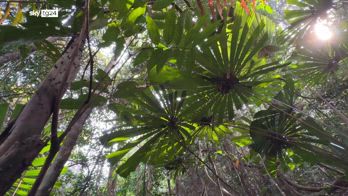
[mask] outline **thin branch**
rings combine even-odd
[[[208,155],[208,159],[210,163],[211,163],[213,167],[212,168],[217,175],[218,175],[217,169],[215,164],[212,159],[210,155]],[[224,196],[224,192],[223,194],[224,189],[221,185],[220,182],[219,178],[218,180],[217,178],[217,185],[220,191],[221,196]],[[227,193],[230,195],[231,195],[228,191]]]
[[[0,25],[5,21],[10,14],[11,9],[9,8],[11,8],[10,4],[12,3],[8,1],[4,1],[7,2],[6,8],[5,9],[5,13],[3,17],[1,18],[0,19]]]
[[[94,61],[94,57],[92,53],[90,41],[89,25],[90,21],[89,14],[87,16],[87,36],[88,48],[90,60],[89,59],[90,63],[90,70],[89,85],[88,96],[86,101],[87,103],[90,102],[91,97],[92,93],[93,76]],[[89,10],[89,7],[88,8]]]
[[[286,196],[286,195],[283,191],[275,181],[268,171],[265,164],[263,159],[262,158],[261,156],[262,161],[261,161],[265,171],[266,171],[266,173],[269,177],[270,181],[275,185],[281,194],[282,196]]]
[[[202,0],[196,0],[196,2],[198,6],[200,13],[201,16],[205,15],[205,13],[203,5],[201,1]]]
[[[189,0],[184,0],[185,4],[192,10],[193,9],[191,5],[188,1]]]
[[[181,134],[177,132],[175,133],[179,136],[178,141],[184,149],[188,151],[191,154],[200,162],[212,172],[217,179],[221,180],[222,183],[226,185],[226,186],[230,188],[230,190],[233,190],[233,187],[226,182],[225,181],[225,180],[221,178],[218,174],[216,174],[212,168],[204,161],[190,149],[189,148],[186,144],[179,139],[181,137],[182,139],[182,135],[179,135]]]
[[[172,3],[172,5],[175,9],[176,10],[180,13],[184,12],[183,11],[176,3]]]
[[[344,120],[344,123],[348,125],[348,117],[345,115],[330,103],[325,99],[318,93],[316,91],[317,96],[325,103],[340,117],[343,122]]]
[[[81,78],[83,80],[88,67],[89,67],[89,66],[91,62],[91,58],[90,57],[85,67],[82,75]],[[93,53],[92,57],[94,58],[96,55],[100,50],[100,48],[99,48]]]
[[[21,184],[22,184],[23,180],[22,178],[21,178],[15,190],[12,195],[12,196],[16,196],[18,194],[16,194],[19,189]]]
[[[330,170],[335,172],[341,175],[342,175],[346,174],[344,172],[339,170],[335,168],[325,164],[319,163],[318,165]]]
[[[278,173],[279,178],[280,177],[290,185],[300,190],[312,192],[319,192],[327,188],[329,187],[313,187],[300,185],[294,182],[289,179],[284,175],[280,173]]]

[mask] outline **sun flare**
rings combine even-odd
[[[316,36],[319,40],[326,41],[330,40],[330,38],[331,40],[333,36],[333,32],[330,29],[329,25],[322,21],[318,21],[315,25],[314,27],[314,31]]]

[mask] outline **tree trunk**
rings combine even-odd
[[[3,195],[20,176],[23,171],[28,167],[36,156],[37,156],[43,145],[41,138],[42,131],[53,111],[53,105],[56,98],[61,98],[66,91],[66,90],[76,76],[80,66],[80,62],[83,48],[87,33],[87,17],[86,17],[79,36],[73,41],[71,45],[56,63],[46,78],[41,84],[39,88],[25,107],[20,115],[11,129],[11,133],[5,141],[0,145],[0,195]]]
[[[109,173],[107,185],[107,195],[110,196],[116,196],[116,191],[117,179],[117,175],[113,172],[114,170],[114,166],[110,165],[109,169]]]
[[[87,108],[74,123],[67,135],[58,153],[56,158],[47,171],[46,174],[43,179],[41,184],[38,189],[37,193],[34,195],[40,196],[49,195],[63,168],[71,153],[73,148],[75,145],[79,135],[81,132],[84,124],[86,120],[89,116],[92,110],[92,108]]]
[[[48,195],[52,189],[59,176],[73,149],[76,144],[78,138],[82,131],[85,122],[91,113],[93,108],[88,104],[84,104],[74,116],[73,119],[68,126],[67,130],[65,131],[67,134],[59,151],[56,158],[47,171],[38,190],[35,195],[41,196],[44,195]],[[105,69],[107,73],[115,66],[114,62],[116,58],[114,56]]]

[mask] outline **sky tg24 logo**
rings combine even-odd
[[[29,14],[30,16],[34,16],[39,17],[39,16],[44,17],[58,17],[58,8],[54,8],[56,9],[48,9],[36,10],[38,11],[34,10],[30,11]]]

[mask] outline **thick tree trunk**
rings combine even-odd
[[[35,195],[40,196],[45,195],[49,195],[63,168],[65,164],[69,158],[71,153],[73,149],[76,144],[77,140],[83,129],[83,126],[91,113],[93,108],[88,104],[84,104],[80,109],[75,115],[72,120],[68,126],[67,131],[66,129],[67,134],[59,151],[56,158],[47,171],[38,190]],[[115,58],[113,58],[109,63],[105,69],[107,73],[115,66]]]
[[[9,136],[0,146],[0,195],[3,195],[20,176],[23,171],[27,168],[38,154],[43,145],[41,141],[41,133],[49,118],[53,111],[53,104],[56,98],[62,97],[69,85],[75,78],[80,66],[80,62],[83,48],[87,33],[87,19],[85,19],[80,35],[73,41],[71,45],[57,62],[52,69],[37,91],[33,96],[17,119],[11,130],[11,134]]]

